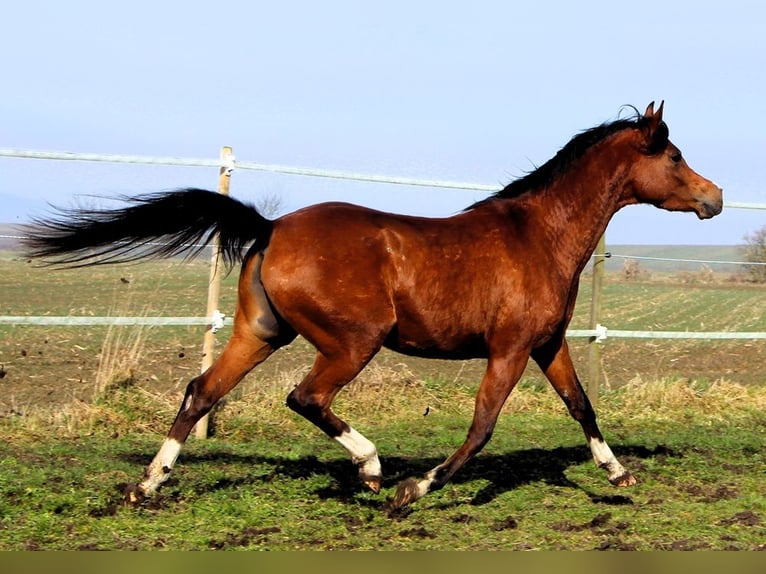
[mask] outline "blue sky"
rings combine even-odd
[[[624,103],[643,109],[651,100],[665,100],[665,116],[673,139],[694,169],[723,186],[727,201],[766,203],[762,173],[766,139],[766,36],[762,30],[764,7],[757,1],[636,3],[582,1],[578,3],[481,1],[281,2],[28,1],[5,4],[0,25],[4,85],[0,95],[0,148],[215,158],[223,145],[230,145],[239,160],[317,168],[502,185],[547,160],[578,131],[617,117]],[[0,221],[21,222],[45,210],[46,202],[70,206],[79,195],[135,194],[186,186],[216,187],[217,169],[150,167],[0,158]],[[256,203],[264,195],[280,197],[284,212],[325,200],[344,200],[397,212],[439,216],[453,214],[484,195],[477,192],[342,182],[239,170],[232,175],[231,195]],[[606,233],[609,243],[735,244],[766,223],[766,211],[727,210],[716,219],[700,222],[691,214],[671,214],[648,207],[629,207],[618,213]]]

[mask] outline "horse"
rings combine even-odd
[[[140,504],[166,481],[193,426],[250,371],[300,334],[317,350],[311,371],[288,393],[285,404],[346,449],[364,486],[379,494],[383,473],[376,445],[332,411],[333,399],[383,347],[408,355],[430,358],[486,359],[486,369],[476,395],[473,417],[464,442],[443,462],[420,477],[400,481],[389,504],[397,510],[442,487],[490,441],[499,413],[530,359],[536,362],[584,433],[596,466],[606,471],[609,483],[618,487],[632,486],[637,480],[616,458],[597,425],[595,412],[576,374],[565,335],[575,307],[579,278],[615,211],[632,204],[650,204],[669,211],[692,212],[704,220],[722,212],[722,189],[690,168],[679,150],[669,139],[669,129],[663,119],[664,100],[655,111],[653,101],[645,109],[578,133],[547,162],[451,217],[431,218],[394,214],[341,202],[319,203],[270,220],[251,205],[218,193],[190,188],[124,198],[128,205],[113,209],[58,208],[55,215],[35,219],[24,241],[28,255],[51,265],[83,266],[186,254],[191,243],[198,252],[217,235],[223,260],[229,269],[241,265],[232,335],[212,366],[189,382],[175,420],[140,480],[124,492],[127,503]]]

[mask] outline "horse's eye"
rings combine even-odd
[[[682,156],[681,152],[676,152],[671,156],[671,160],[675,163],[679,163],[681,161],[682,157]]]

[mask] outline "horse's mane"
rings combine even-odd
[[[635,112],[631,118],[624,118],[602,124],[584,131],[576,135],[548,161],[520,178],[516,179],[494,194],[469,206],[466,211],[497,199],[507,199],[517,197],[530,190],[547,187],[560,176],[567,171],[574,162],[583,156],[588,149],[612,135],[625,129],[642,127],[648,120],[636,109],[628,105]]]

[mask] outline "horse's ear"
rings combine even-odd
[[[645,144],[646,148],[649,153],[655,153],[666,147],[668,140],[668,130],[667,126],[662,120],[664,104],[664,99],[655,112],[654,109],[654,102],[651,102],[647,107],[644,117],[646,121],[644,132]]]
[[[660,123],[662,120],[663,111],[664,107],[664,99],[660,104],[656,112],[654,110],[654,101],[650,102],[646,109],[644,116],[645,117],[652,120],[655,125]]]

